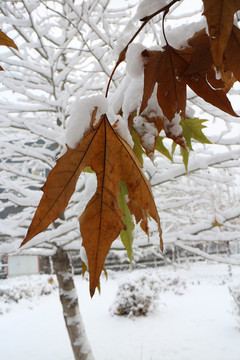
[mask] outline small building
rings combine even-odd
[[[39,274],[40,272],[40,265],[39,256],[35,255],[11,255],[13,256],[8,256],[7,263],[7,275],[8,277],[12,277],[22,275],[26,275]]]

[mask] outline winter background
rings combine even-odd
[[[240,269],[222,264],[203,262],[174,267],[170,266],[158,268],[118,272],[109,272],[109,280],[102,279],[102,295],[97,294],[91,300],[88,291],[88,282],[80,276],[75,277],[81,312],[89,339],[96,359],[105,360],[134,359],[155,360],[164,359],[168,360],[191,359],[238,360],[240,356],[239,344],[240,340],[240,324],[239,309],[229,290],[239,288],[239,281]],[[1,359],[28,360],[32,359],[61,360],[69,360],[73,358],[70,344],[65,327],[54,276],[47,276],[43,275],[4,280],[0,281],[0,339]],[[134,284],[139,290],[134,292],[139,306],[148,300],[152,302],[152,306],[146,316],[118,316],[113,314],[120,305],[126,302],[126,295],[131,303],[131,292],[126,284],[130,285]],[[121,291],[121,296],[117,296],[119,286],[125,283],[125,291]],[[154,281],[154,289],[150,286]]]
[[[97,292],[92,300],[89,295],[87,277],[75,276],[80,309],[93,352],[97,360],[137,359],[142,360],[188,360],[193,359],[240,360],[239,277],[240,273],[239,244],[240,225],[239,186],[239,121],[203,103],[189,91],[188,113],[209,120],[205,133],[214,145],[193,144],[194,152],[190,155],[188,178],[178,149],[174,156],[174,163],[159,154],[154,165],[145,158],[144,166],[146,174],[152,185],[161,218],[166,250],[182,249],[196,255],[192,263],[187,257],[183,263],[173,257],[165,266],[119,271],[108,270],[108,280],[101,278],[101,296]],[[91,17],[86,12],[83,23],[79,21],[79,8],[62,7],[59,1],[50,3],[57,12],[53,13],[38,2],[28,0],[18,4],[0,3],[0,18],[3,28],[19,45],[19,53],[1,48],[0,61],[4,68],[1,77],[0,153],[1,157],[0,212],[0,254],[14,253],[24,237],[41,195],[40,189],[64,146],[66,127],[72,141],[77,141],[71,136],[81,136],[85,125],[78,129],[78,135],[71,131],[70,113],[73,123],[79,111],[79,101],[72,106],[76,98],[102,92],[111,73],[116,55],[123,47],[137,28],[137,19],[153,12],[169,1],[144,1],[137,10],[136,1],[89,1],[84,3],[91,11]],[[15,277],[0,280],[0,360],[74,359],[63,318],[56,277],[50,274]],[[80,243],[77,217],[95,190],[96,182],[93,174],[83,174],[63,220],[32,241],[33,248],[24,249],[23,253],[50,256],[61,246],[66,250],[79,251]],[[124,66],[113,77],[111,100],[113,113],[121,105],[126,116],[131,110],[130,97],[137,104],[141,95],[134,79],[139,76],[141,65],[133,55],[143,45],[136,45],[128,55],[127,81],[123,82]],[[194,1],[194,10],[190,0],[183,0],[182,5],[169,15],[166,30],[168,40],[176,47],[182,45],[182,37],[189,37],[200,28],[198,23],[187,28],[181,25],[199,21],[201,14],[201,1]],[[164,45],[157,22],[153,22],[137,40],[142,44]],[[150,242],[135,228],[135,246],[157,245],[159,241],[152,223]],[[230,95],[234,109],[239,109],[239,86],[235,85]],[[215,244],[228,244],[225,253],[216,254],[208,249]],[[119,239],[112,245],[116,249],[123,248]],[[165,147],[170,151],[172,145],[164,138]],[[66,19],[79,26],[80,34]],[[58,17],[58,11],[63,11],[66,18]],[[177,22],[179,26],[177,33],[172,32]],[[99,104],[104,107],[103,99],[99,98]],[[52,21],[48,25],[46,13]],[[206,259],[200,261],[199,255]]]

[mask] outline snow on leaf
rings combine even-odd
[[[179,114],[176,114],[174,118],[173,117],[172,122],[168,121],[168,119],[165,119],[164,126],[164,130],[166,134],[166,136],[174,141],[174,142],[187,150],[185,140],[182,133],[182,128],[180,123],[181,119],[181,118]]]
[[[134,119],[134,129],[136,130],[138,137],[139,135],[141,145],[144,149],[146,151],[146,155],[150,157],[150,159],[153,155],[155,148],[157,138],[161,130],[162,130],[164,121],[162,117],[158,116],[149,116],[145,114],[141,116],[136,116]],[[137,148],[138,152],[140,149]],[[134,133],[133,136],[135,135],[136,138],[136,136]]]

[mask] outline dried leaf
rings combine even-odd
[[[140,165],[134,153],[127,143],[117,135],[109,123],[106,116],[103,116],[102,120],[98,128],[94,141],[89,149],[87,156],[87,161],[91,166],[97,175],[98,183],[96,192],[92,199],[88,203],[84,212],[79,219],[81,232],[83,239],[83,245],[86,250],[89,264],[90,280],[90,293],[93,295],[107,254],[112,243],[124,228],[123,220],[123,214],[118,204],[119,188],[120,181],[122,180],[126,183],[129,195],[138,205],[142,209],[148,211],[149,215],[157,221],[160,231],[160,222],[157,210],[152,195],[150,185],[140,169]]]
[[[233,26],[231,34],[224,54],[225,72],[228,71],[232,72],[237,80],[240,81],[240,65],[239,67],[240,61],[240,30],[235,26]]]
[[[213,60],[210,48],[210,41],[209,37],[206,33],[206,29],[202,29],[194,34],[194,36],[188,40],[188,44],[193,48],[193,53],[189,65],[183,74],[188,75],[202,72],[205,70],[212,67],[213,63]]]
[[[233,116],[238,116],[234,111],[229,100],[228,99],[224,90],[225,86],[224,82],[220,79],[216,79],[215,71],[211,67],[209,69],[203,72],[190,75],[184,75],[185,80],[188,86],[199,96],[214,106],[227,113]]]
[[[118,136],[108,121],[106,115],[102,115],[97,127],[89,129],[84,135],[83,139],[75,149],[68,148],[66,153],[58,160],[56,165],[51,171],[43,188],[44,193],[29,229],[27,235],[22,244],[23,245],[36,235],[47,228],[50,223],[55,220],[66,207],[75,188],[76,183],[81,171],[90,166],[96,174],[98,182],[96,192],[87,205],[84,212],[79,218],[80,228],[83,240],[83,245],[87,254],[90,277],[90,292],[92,297],[99,282],[99,278],[104,265],[104,261],[112,243],[125,227],[123,220],[124,215],[119,205],[119,188],[121,180],[126,183],[130,198],[134,200],[142,211],[146,211],[158,223],[160,239],[162,245],[160,222],[159,216],[153,198],[150,185],[141,170],[141,166],[133,151],[125,141]]]
[[[137,225],[140,221],[140,225],[143,231],[149,236],[148,218],[147,213],[145,210],[140,209],[136,202],[129,198],[128,201],[128,207],[132,215],[134,215]],[[160,242],[160,247],[163,252],[163,244],[161,240]]]
[[[217,68],[221,68],[223,65],[223,55],[225,50],[232,30],[233,22],[233,17],[234,13],[240,9],[240,4],[239,0],[203,0],[204,6],[204,15],[206,16],[208,25],[208,29],[210,36],[210,42],[211,50],[214,62]]]
[[[215,216],[213,223],[212,221],[212,226],[215,227],[216,226],[220,227],[224,225],[220,223],[219,223],[216,218]]]
[[[188,66],[188,60],[192,52],[192,48],[187,48],[183,50],[176,50],[169,46],[165,46],[164,51],[152,51],[144,50],[142,54],[144,61],[144,89],[140,112],[141,114],[147,106],[148,101],[151,96],[156,82],[158,83],[157,95],[158,103],[167,119],[171,121],[176,113],[180,113],[184,118],[186,103],[186,82],[179,76],[185,71]]]
[[[67,152],[60,158],[58,159],[56,164],[49,174],[45,185],[42,187],[43,195],[35,214],[26,236],[21,245],[25,244],[35,236],[46,229],[52,222],[58,218],[62,211],[66,208],[71,197],[75,189],[76,183],[81,173],[88,165],[85,160],[89,147],[97,133],[97,129],[91,129],[84,137],[76,149],[67,148]]]
[[[14,41],[10,38],[2,31],[0,29],[0,45],[2,45],[15,48],[17,51],[18,49],[18,48]]]
[[[210,41],[209,37],[206,33],[205,28],[200,31],[195,33],[193,37],[188,40],[188,44],[193,47],[193,54],[189,66],[186,70],[184,74],[187,75],[198,73],[206,74],[208,69],[215,68],[210,47]],[[231,71],[226,68],[226,60],[223,68],[218,71],[218,76],[220,76],[225,85],[222,84],[222,90],[226,93],[230,90],[236,80],[233,75]],[[231,61],[236,58],[235,53],[233,53],[231,46],[229,46],[230,41],[234,37],[231,35],[227,45],[227,49],[225,49],[229,51],[227,58]],[[235,44],[238,46],[233,46],[235,52],[239,51],[238,44]],[[238,63],[235,62],[235,68],[239,69]],[[233,65],[229,64],[230,65],[229,69],[232,69]],[[226,50],[223,57],[226,58]]]

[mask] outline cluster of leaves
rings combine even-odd
[[[58,160],[56,165],[51,171],[43,188],[43,196],[22,245],[47,228],[61,213],[66,207],[72,195],[81,172],[90,167],[97,175],[97,191],[87,205],[79,220],[83,244],[87,254],[90,277],[90,293],[93,295],[104,265],[104,261],[113,241],[120,235],[131,259],[132,232],[134,227],[132,215],[148,235],[148,216],[155,220],[158,225],[161,249],[163,248],[160,221],[149,183],[141,169],[143,151],[150,157],[156,149],[171,158],[159,135],[162,130],[177,144],[181,146],[183,156],[187,168],[188,149],[192,150],[191,139],[205,143],[209,142],[202,132],[204,120],[186,118],[186,91],[187,85],[199,96],[214,106],[231,115],[236,116],[226,94],[240,75],[238,67],[240,31],[233,23],[233,15],[240,7],[239,2],[234,0],[204,0],[204,11],[208,24],[208,34],[204,28],[187,41],[188,46],[179,50],[172,47],[168,44],[163,27],[166,44],[161,51],[144,50],[141,55],[144,65],[144,87],[140,106],[128,116],[127,125],[134,142],[133,150],[119,133],[117,124],[111,125],[106,114],[102,114],[99,121],[96,120],[96,108],[92,109],[91,121],[80,142],[74,149],[68,147],[66,153]],[[148,130],[140,131],[133,126],[136,116],[144,118],[145,123],[155,127],[155,141],[151,145],[144,143],[144,136]],[[149,104],[155,90],[158,107],[162,110],[161,115]],[[170,6],[177,1],[172,1],[169,6],[159,10],[155,15],[164,11],[163,24]],[[117,65],[125,59],[126,47],[120,55]],[[144,25],[153,17],[143,18]]]

